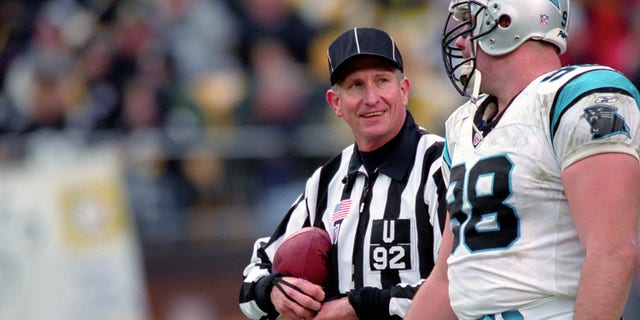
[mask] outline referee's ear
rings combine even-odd
[[[336,91],[337,89],[332,88],[328,89],[326,93],[326,100],[327,102],[334,111],[337,117],[343,117],[343,113],[341,108],[340,105],[340,97]]]

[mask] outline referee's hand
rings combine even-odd
[[[321,309],[313,319],[316,320],[333,320],[337,319],[344,320],[357,320],[358,317],[354,309],[350,303],[348,297],[344,297],[337,299],[328,301],[323,303]]]
[[[321,286],[312,283],[304,279],[285,276],[274,280],[274,285],[270,295],[271,300],[276,310],[280,315],[278,320],[291,320],[312,319],[320,309],[325,296],[325,294]]]

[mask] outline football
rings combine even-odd
[[[331,245],[331,241],[329,235],[324,229],[317,227],[305,227],[287,237],[276,251],[273,260],[272,271],[288,275],[305,279],[315,284],[323,286],[328,280],[329,276],[329,264]]]

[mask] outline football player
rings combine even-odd
[[[457,109],[446,122],[444,161],[449,219],[436,267],[415,297],[406,319],[619,319],[624,309],[638,252],[638,213],[640,209],[640,110],[640,94],[628,79],[617,71],[603,65],[584,65],[562,66],[559,57],[566,50],[570,12],[568,0],[455,0],[450,3],[442,44],[445,67],[453,84],[469,101]]]

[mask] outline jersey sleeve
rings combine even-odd
[[[298,197],[286,214],[274,232],[270,237],[259,238],[255,243],[253,247],[250,263],[246,266],[243,272],[243,281],[239,298],[239,306],[244,315],[251,319],[275,319],[278,315],[270,300],[269,294],[272,287],[271,282],[274,275],[271,274],[272,259],[276,250],[286,237],[290,234],[306,226],[310,226],[310,214],[307,208],[316,206],[308,206],[309,198],[305,195],[309,194],[309,186],[317,185],[319,173],[318,170],[307,182],[307,190]]]
[[[580,160],[593,155],[603,153],[626,153],[638,158],[640,142],[639,132],[640,124],[640,112],[638,108],[640,97],[637,90],[629,80],[621,74],[611,69],[601,69],[585,73],[571,80],[559,90],[552,109],[550,125],[551,137],[558,161],[563,170],[572,164]]]

